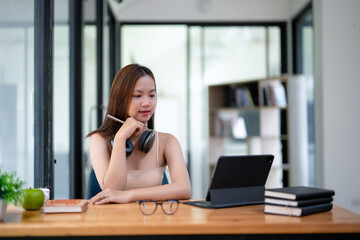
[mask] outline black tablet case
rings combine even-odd
[[[264,197],[265,185],[274,157],[273,155],[242,155],[238,156],[221,156],[218,161],[213,174],[206,198],[206,201],[211,201],[213,208],[221,208],[245,205],[260,204],[264,203]],[[202,206],[201,204],[197,205],[196,203],[186,202],[186,204],[198,206]]]

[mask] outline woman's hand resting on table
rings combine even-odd
[[[126,203],[131,202],[131,195],[129,191],[123,191],[106,189],[97,194],[89,200],[89,204],[95,204],[116,203]]]

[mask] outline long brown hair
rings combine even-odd
[[[119,70],[114,79],[112,85],[110,92],[109,100],[107,109],[107,113],[113,116],[122,120],[126,120],[129,116],[128,115],[128,110],[130,105],[133,92],[136,83],[138,79],[146,75],[150,76],[155,82],[154,76],[150,69],[144,66],[137,64],[131,64],[126,66]],[[116,121],[109,119],[105,117],[102,125],[97,129],[89,133],[87,136],[88,137],[96,133],[99,133],[104,136],[114,136],[122,124]],[[148,122],[148,128],[154,129],[154,114]],[[156,89],[156,83],[155,86]]]

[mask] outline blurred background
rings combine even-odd
[[[55,198],[72,198],[86,196],[87,177],[91,167],[87,134],[99,126],[104,117],[112,79],[121,67],[134,62],[150,67],[157,81],[158,101],[155,123],[156,130],[171,133],[179,139],[192,182],[192,198],[204,198],[212,171],[218,157],[224,154],[275,154],[275,163],[266,187],[305,185],[334,189],[336,193],[334,202],[360,214],[359,159],[360,111],[358,107],[359,100],[360,30],[360,2],[356,0],[337,1],[333,0],[188,0],[184,1],[166,0],[85,0],[81,1],[53,0],[52,11],[47,12],[53,20],[52,44],[50,48],[52,63],[51,95],[42,96],[51,106],[50,129],[48,123],[36,124],[42,110],[38,110],[36,67],[42,63],[36,55],[37,50],[36,34],[44,30],[36,25],[39,9],[45,1],[31,0],[0,0],[0,167],[6,171],[15,171],[31,186],[51,187]],[[286,105],[257,103],[246,107],[230,104],[232,90],[243,88],[260,93],[274,82],[283,86]],[[39,158],[36,152],[40,147],[37,132],[45,129],[50,138],[44,140],[52,153],[45,157],[50,166],[39,170]],[[49,181],[41,184],[36,179],[48,174]],[[80,56],[75,63],[74,56]]]

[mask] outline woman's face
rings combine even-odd
[[[146,75],[137,80],[133,92],[128,114],[129,116],[134,118],[139,121],[145,123],[149,121],[155,110],[157,101],[157,97],[156,92],[154,80],[150,76]]]

